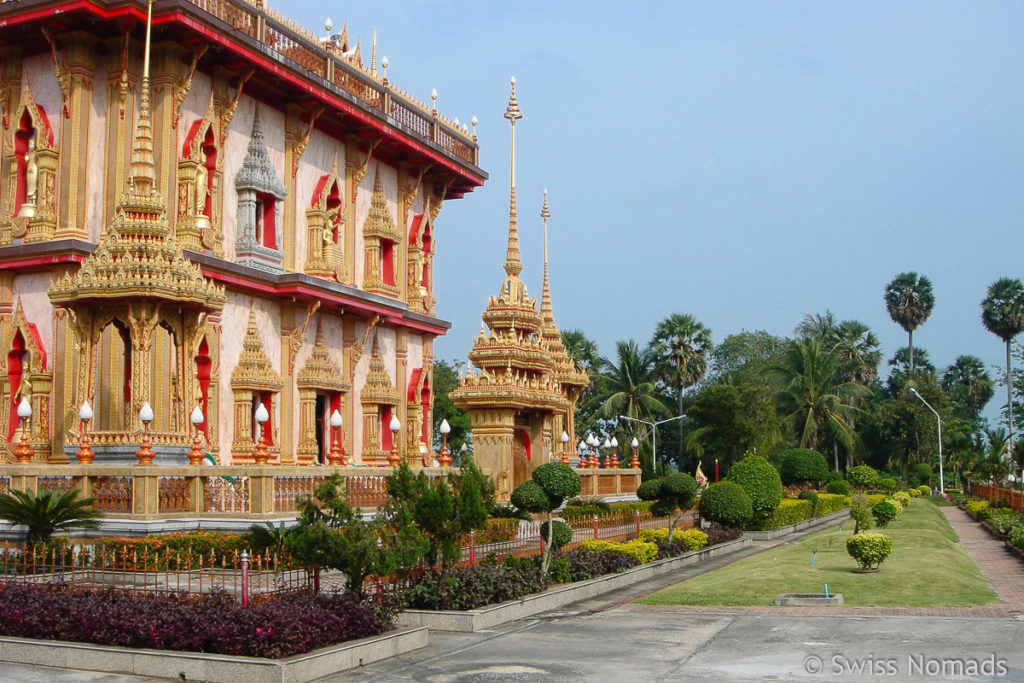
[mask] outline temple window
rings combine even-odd
[[[196,376],[199,387],[199,405],[204,417],[204,422],[198,427],[208,439],[210,439],[209,428],[209,394],[212,372],[212,360],[210,356],[209,346],[206,336],[201,341],[195,360]]]
[[[26,349],[24,338],[19,329],[12,340],[11,349],[7,355],[7,366],[9,401],[9,423],[7,441],[12,441],[16,435],[19,422],[16,411],[20,398],[22,382],[24,374],[27,370],[26,365],[28,353]]]
[[[230,378],[234,407],[231,453],[232,461],[238,463],[252,462],[253,452],[260,436],[259,426],[255,419],[256,411],[261,404],[266,408],[269,416],[264,433],[265,441],[273,457],[280,456],[280,448],[275,445],[274,399],[283,389],[283,382],[264,350],[257,326],[255,312],[251,309],[246,333],[242,343],[242,352]]]
[[[31,190],[31,199],[33,204],[37,188],[38,173],[36,165],[36,132],[28,111],[24,111],[19,126],[14,136],[17,173],[14,208],[16,213],[23,206],[29,203]]]
[[[236,262],[273,273],[283,272],[280,227],[277,214],[287,194],[286,188],[273,167],[264,140],[258,111],[254,120],[247,154],[235,178],[235,184],[238,197],[238,234],[235,248]]]
[[[344,418],[346,413],[342,395],[350,391],[351,385],[344,376],[338,363],[331,358],[319,324],[312,353],[295,380],[299,395],[299,414],[300,418],[299,441],[296,451],[299,463],[325,462],[334,438],[329,423],[331,414],[337,409],[343,416],[343,425],[339,437],[343,444],[348,420]]]
[[[306,212],[308,230],[306,259],[304,269],[306,273],[341,282],[344,278],[344,230],[345,224],[341,183],[335,166],[330,174],[321,176],[314,190],[310,207]]]

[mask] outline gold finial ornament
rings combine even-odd
[[[152,127],[150,119],[150,80],[149,73],[153,0],[147,2],[147,17],[143,75],[139,113],[136,127],[135,144],[132,155],[130,182],[138,195],[149,196],[155,187]]]
[[[518,104],[515,91],[516,80],[514,76],[510,79],[511,85],[511,94],[504,117],[511,122],[511,166],[510,189],[510,207],[507,252],[504,268],[508,276],[518,276],[522,270],[519,247],[517,221],[516,192],[515,137],[514,124],[523,117]]]

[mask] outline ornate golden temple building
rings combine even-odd
[[[485,327],[476,338],[468,358],[479,371],[467,373],[451,396],[454,403],[471,414],[475,462],[495,476],[499,500],[507,500],[515,486],[528,478],[533,469],[564,453],[576,443],[574,416],[577,401],[589,383],[587,375],[579,370],[567,354],[553,316],[547,264],[547,221],[550,216],[546,193],[541,214],[544,224],[544,273],[540,310],[520,277],[523,268],[520,256],[516,195],[515,124],[522,116],[516,97],[514,80],[505,118],[511,123],[511,178],[508,235],[504,269],[506,274],[497,297],[491,297],[482,316]]]
[[[254,1],[159,0],[148,5],[140,0],[21,0],[0,3],[0,365],[0,417],[12,448],[20,439],[18,408],[25,400],[32,410],[25,427],[33,464],[74,463],[83,426],[87,428],[97,464],[135,463],[142,429],[148,431],[157,464],[184,465],[196,422],[207,452],[220,464],[250,464],[261,430],[271,464],[325,463],[336,437],[350,464],[385,464],[388,454],[399,451],[416,463],[431,443],[433,340],[450,326],[434,315],[433,272],[436,222],[444,201],[461,197],[483,183],[475,134],[393,87],[377,64],[376,45],[367,68],[345,32],[323,39]],[[548,319],[530,312],[510,237],[509,290],[490,312],[494,333],[522,348],[508,380],[527,408],[542,407],[563,421],[530,422],[531,438],[571,425],[571,397],[565,392],[539,403],[524,397],[546,395],[536,384],[574,386],[553,359]],[[487,342],[474,351],[489,373]],[[94,415],[82,425],[79,411],[87,401]],[[139,410],[148,402],[153,420],[141,423]],[[333,432],[329,419],[337,410],[343,427]]]

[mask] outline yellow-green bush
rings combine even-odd
[[[898,492],[893,494],[892,498],[896,500],[900,503],[902,509],[906,509],[909,505],[911,500],[911,495],[907,492]]]
[[[626,542],[619,542],[590,539],[582,543],[583,549],[600,552],[616,552],[630,556],[642,563],[649,563],[656,559],[659,550],[655,543],[638,540]]]
[[[818,500],[817,511],[818,515],[826,515],[851,506],[851,498],[849,495],[825,493],[818,493]]]
[[[699,550],[707,545],[708,538],[707,534],[697,529],[675,529],[672,536],[674,541],[682,541],[686,543],[690,551]],[[641,541],[653,543],[665,543],[668,537],[668,529],[662,528],[660,529],[649,529],[641,530],[639,537]]]
[[[921,492],[916,488],[911,488],[906,490],[906,492],[912,499],[921,495]]]
[[[885,494],[878,493],[876,494],[869,494],[866,496],[867,500],[867,504],[869,507],[875,505],[883,500],[888,496]]]
[[[927,485],[922,485],[917,487],[917,489],[921,495],[931,495],[931,488]]]
[[[978,519],[987,519],[989,512],[989,501],[979,500],[974,500],[966,502],[966,509],[971,515]]]
[[[883,500],[890,502],[896,507],[897,511],[897,515],[901,514],[905,507],[903,504],[902,500],[893,496],[888,496]]]

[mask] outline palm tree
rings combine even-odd
[[[882,357],[879,340],[866,324],[856,320],[850,320],[841,322],[835,329],[835,350],[841,360],[848,364],[847,377],[852,380],[869,387],[878,378],[878,365],[881,361]]]
[[[692,315],[675,313],[658,323],[650,345],[657,356],[657,369],[662,381],[667,385],[675,388],[677,401],[678,415],[683,415],[683,391],[701,380],[707,371],[708,357],[712,345],[711,331]],[[679,421],[679,438],[680,458],[683,454],[683,423]]]
[[[581,369],[589,374],[591,370],[596,370],[599,360],[597,343],[587,337],[581,329],[561,330],[561,340],[568,354],[577,365]]]
[[[617,362],[602,358],[599,362],[604,369],[597,378],[594,396],[590,399],[598,405],[598,414],[607,419],[613,419],[621,415],[647,420],[668,415],[670,411],[664,397],[657,389],[657,376],[655,372],[656,355],[650,347],[640,348],[634,340],[616,342]]]
[[[886,287],[884,297],[889,316],[908,333],[908,346],[910,350],[910,374],[914,373],[913,331],[927,320],[935,304],[931,281],[925,276],[918,276],[914,271],[898,274]]]
[[[941,378],[941,387],[959,402],[966,406],[977,415],[994,395],[994,384],[981,359],[971,355],[959,355],[954,362],[943,371]]]
[[[999,337],[1004,341],[1006,349],[1006,374],[1005,381],[1007,393],[1008,437],[1011,453],[1014,434],[1012,394],[1011,357],[1011,340],[1024,330],[1024,286],[1019,279],[1001,278],[988,287],[987,297],[981,302],[982,312],[982,321],[986,329]]]
[[[1009,437],[1007,431],[1001,428],[984,430],[987,446],[983,455],[976,467],[975,471],[984,475],[995,488],[1007,477],[1011,470],[1011,460],[1006,457],[1012,446],[1012,442]]]
[[[895,352],[893,357],[889,359],[888,364],[892,369],[888,381],[889,391],[894,397],[898,395],[910,381],[916,381],[912,375],[916,374],[917,380],[930,381],[936,370],[935,366],[930,360],[927,350],[922,348],[916,349],[916,370],[911,370],[910,364],[912,350],[908,347],[901,347]]]
[[[0,495],[0,518],[17,525],[22,525],[27,528],[26,549],[30,551],[40,544],[45,544],[55,533],[69,530],[74,528],[95,529],[99,526],[98,519],[103,516],[102,512],[93,508],[93,498],[77,499],[78,490],[62,491],[45,491],[38,494],[11,488]]]
[[[856,437],[848,419],[856,411],[855,402],[869,393],[869,389],[845,377],[845,366],[836,352],[826,346],[822,339],[807,338],[790,341],[781,364],[770,367],[765,373],[774,381],[780,415],[798,438],[801,447],[815,449],[829,436],[845,447],[848,452],[854,449]]]
[[[801,338],[814,337],[819,337],[831,340],[835,338],[838,328],[834,314],[827,308],[824,314],[805,314],[800,324],[794,331],[797,337]]]

